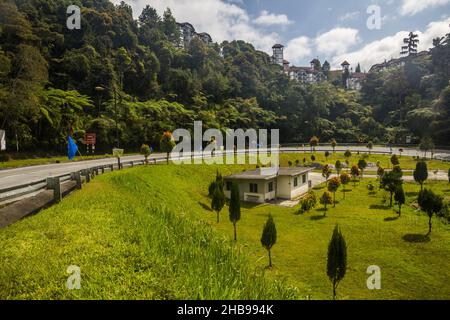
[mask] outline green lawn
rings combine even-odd
[[[227,238],[214,231],[205,221],[189,218],[188,206],[173,206],[170,202],[177,198],[170,190],[168,184],[156,185],[153,176],[155,172],[163,173],[165,165],[114,172],[97,178],[80,191],[71,195],[61,203],[4,229],[0,229],[0,299],[291,299],[297,297],[297,291],[281,281],[266,280],[263,269],[255,269]],[[66,290],[67,277],[66,270],[71,264],[81,267],[81,290]],[[184,189],[179,192],[186,198]],[[174,165],[166,168],[178,169]]]
[[[299,160],[299,165],[303,165],[303,159],[305,159],[307,163],[312,163],[311,156],[314,155],[316,159],[314,162],[322,163],[335,164],[336,160],[340,160],[344,164],[346,159],[344,156],[344,152],[338,152],[334,153],[330,152],[330,155],[326,161],[325,152],[317,152],[315,153],[307,153],[283,154],[280,158],[280,162],[282,166],[287,166],[289,160],[295,165],[295,160]],[[368,155],[367,153],[368,158],[366,160],[367,162],[371,162],[375,164],[379,161],[381,166],[384,168],[392,168],[392,165],[390,161],[391,155],[386,155],[374,154]],[[438,169],[447,172],[450,168],[450,162],[445,162],[438,160],[426,160],[429,171]],[[400,163],[400,167],[404,170],[415,170],[416,160],[412,157],[406,156],[398,157]],[[359,154],[352,152],[352,156],[348,159],[350,165],[357,164],[359,159],[363,156],[363,153]],[[376,170],[375,166],[372,170]]]
[[[295,215],[295,209],[266,205],[244,205],[241,220],[238,224],[238,243],[232,244],[233,228],[228,219],[227,207],[222,211],[220,224],[216,224],[214,213],[209,210],[210,201],[207,197],[207,186],[218,168],[224,175],[244,169],[239,166],[158,165],[130,169],[98,177],[81,191],[70,196],[60,204],[0,231],[0,243],[3,249],[0,254],[0,298],[230,298],[294,298],[331,299],[331,286],[325,271],[327,246],[335,224],[339,223],[348,245],[348,264],[347,275],[338,288],[338,299],[447,299],[450,295],[450,226],[435,218],[430,242],[414,242],[427,232],[427,219],[423,213],[415,211],[409,204],[414,201],[419,187],[411,183],[405,183],[408,200],[401,217],[383,203],[383,191],[370,194],[366,187],[369,179],[361,181],[354,189],[352,184],[348,186],[347,199],[343,201],[341,192],[336,196],[340,202],[336,208],[330,208],[325,219],[320,206],[306,215]],[[273,214],[278,232],[278,241],[272,252],[274,269],[265,269],[269,258],[260,243],[262,227],[269,213]],[[76,292],[65,290],[66,269],[71,264],[80,265],[82,274],[82,289]],[[381,267],[382,290],[371,291],[366,288],[366,270],[371,264]],[[450,185],[443,182],[429,182],[426,186],[450,198]],[[163,206],[173,214],[154,209]],[[289,289],[292,284],[297,290]]]

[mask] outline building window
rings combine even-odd
[[[307,178],[307,176],[305,173],[302,177],[302,183],[305,184],[306,184],[307,180],[306,182]]]
[[[268,188],[268,192],[273,192],[274,190],[273,182],[269,182]]]
[[[294,187],[297,187],[298,185],[298,179],[296,176],[294,179]]]
[[[258,193],[258,185],[253,183],[250,183],[250,193]]]
[[[232,186],[232,182],[231,181],[227,181],[226,184],[226,189],[227,191],[231,191]]]

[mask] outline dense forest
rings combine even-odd
[[[81,143],[86,132],[97,133],[97,148],[107,152],[115,143],[117,121],[120,144],[128,150],[136,149],[143,143],[149,143],[157,147],[162,131],[180,128],[192,128],[194,120],[202,120],[206,128],[279,128],[281,143],[308,141],[312,135],[317,135],[322,143],[334,138],[339,142],[364,142],[368,141],[402,143],[406,135],[412,135],[415,141],[431,134],[436,144],[448,144],[450,140],[450,34],[435,40],[429,55],[418,57],[410,56],[404,67],[369,74],[361,92],[347,90],[337,83],[324,82],[316,85],[304,85],[289,79],[280,66],[272,64],[269,54],[256,50],[251,44],[239,40],[208,45],[195,37],[187,48],[179,48],[180,30],[169,8],[160,17],[153,8],[147,6],[135,21],[130,5],[123,3],[116,6],[107,0],[2,0],[0,4],[0,129],[6,130],[9,149],[63,151],[66,147],[66,138],[69,133]],[[74,4],[81,7],[81,30],[70,30],[66,27],[67,7]]]

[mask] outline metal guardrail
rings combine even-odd
[[[0,206],[13,202],[17,199],[25,198],[28,195],[32,195],[42,191],[51,189],[55,190],[55,200],[60,201],[60,185],[72,181],[77,182],[77,187],[80,188],[83,182],[89,182],[95,176],[127,167],[132,167],[146,164],[146,160],[141,160],[127,161],[121,162],[119,161],[115,164],[109,164],[94,166],[74,172],[64,174],[57,176],[53,176],[21,185],[0,189]],[[246,150],[224,151],[216,151],[215,155],[205,155],[204,152],[192,152],[188,155],[175,159],[171,158],[171,160],[185,160],[197,158],[205,159],[209,157],[231,154],[238,155],[256,154],[258,149],[251,150],[245,149]],[[299,149],[299,144],[294,147],[285,147],[278,153],[300,153],[307,151],[303,149]],[[166,157],[158,157],[147,160],[149,165],[167,161]],[[371,150],[371,154],[393,154],[389,151],[383,151]],[[361,150],[351,150],[353,152],[368,153],[367,148],[361,146]],[[442,161],[450,161],[450,153],[442,156]],[[327,149],[321,149],[319,145],[314,152],[319,152],[330,151]],[[348,149],[344,147],[336,148],[336,152],[343,152]],[[259,152],[271,150],[269,149],[260,149]],[[54,185],[56,180],[59,186]]]

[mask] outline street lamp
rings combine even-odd
[[[102,92],[105,90],[107,90],[113,92],[114,104],[115,121],[116,131],[116,148],[118,148],[120,147],[119,136],[118,117],[117,100],[117,96],[118,94],[121,100],[122,98],[122,96],[117,91],[115,88],[111,88],[105,85],[100,85],[94,88],[98,92]]]

